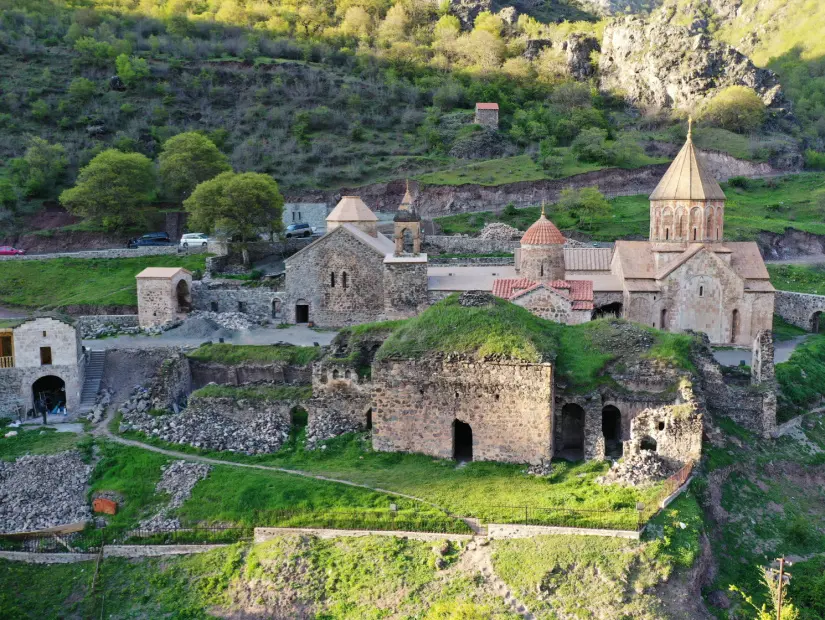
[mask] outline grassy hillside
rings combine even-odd
[[[725,238],[732,240],[754,240],[762,230],[782,234],[788,227],[825,236],[823,217],[825,213],[825,173],[811,173],[764,180],[737,179],[722,186],[727,196],[725,218]],[[593,217],[592,222],[580,223],[567,212],[551,211],[547,214],[561,230],[581,232],[599,241],[612,241],[618,238],[647,238],[649,231],[649,199],[647,195],[612,198],[610,213]],[[519,209],[512,214],[483,212],[447,216],[435,219],[445,234],[474,234],[479,232],[487,222],[501,221],[523,230],[538,219],[540,207]]]

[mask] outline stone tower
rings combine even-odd
[[[685,144],[650,197],[650,242],[714,242],[723,240],[724,209],[726,197],[717,181],[704,167],[692,142],[692,122],[691,118]]]
[[[409,189],[409,182],[407,181],[406,191],[398,210],[394,218],[394,230],[395,256],[400,256],[406,254],[419,255],[421,251],[421,225],[420,218],[415,211],[413,207],[413,201]]]
[[[520,248],[519,273],[521,277],[536,281],[546,281],[563,280],[565,276],[564,248],[565,238],[556,226],[546,218],[544,206],[542,206],[542,211],[539,219],[526,231],[521,240]]]

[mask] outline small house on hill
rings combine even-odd
[[[498,103],[486,103],[478,102],[475,107],[475,115],[474,122],[479,125],[495,130],[498,130],[499,120],[499,107]]]

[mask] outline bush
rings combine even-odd
[[[818,152],[811,149],[806,150],[804,155],[805,159],[805,168],[812,170],[825,171],[825,153]]]
[[[765,121],[766,115],[766,107],[763,101],[753,89],[741,86],[731,86],[717,93],[711,100],[706,103],[700,113],[699,118],[705,123],[739,133],[746,133],[755,131],[761,127]]]
[[[747,177],[738,176],[732,177],[728,180],[728,183],[731,187],[743,189],[748,189],[751,185],[751,181]]]
[[[69,96],[76,102],[81,103],[85,103],[92,99],[95,93],[96,88],[94,82],[83,77],[73,79],[68,89]]]

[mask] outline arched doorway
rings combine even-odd
[[[660,329],[665,330],[667,329],[667,309],[662,309],[660,313]]]
[[[191,311],[191,296],[188,283],[184,280],[180,280],[176,286],[176,295],[178,310],[178,312],[187,312]]]
[[[730,342],[735,343],[738,337],[740,320],[738,308],[732,311],[731,324],[731,337]]]
[[[820,333],[825,331],[825,321],[822,320],[822,311],[818,311],[813,314],[811,321],[811,331],[814,333]]]
[[[366,412],[366,423],[365,421],[366,430],[372,430],[373,427],[372,408],[368,408]]]
[[[453,456],[455,460],[464,462],[473,460],[473,443],[472,430],[470,425],[461,421],[456,419],[453,425]]]
[[[282,314],[282,302],[278,299],[274,299],[272,302],[272,318],[281,318]]]
[[[621,318],[623,306],[622,302],[612,302],[614,303],[607,304],[596,309],[593,314],[593,319],[606,318]]]
[[[52,375],[48,375],[38,379],[33,383],[32,388],[34,408],[37,413],[51,412],[55,412],[55,410],[66,406],[66,399],[65,382],[59,377]]]
[[[646,436],[641,439],[640,446],[641,451],[646,451],[657,452],[657,444],[656,440],[649,436]]]
[[[302,299],[300,299],[296,302],[295,311],[295,323],[309,323],[309,303]]]
[[[603,408],[602,415],[602,428],[605,445],[605,456],[617,458],[621,457],[623,453],[623,444],[621,438],[621,414],[619,409],[611,404]]]
[[[581,406],[570,403],[563,406],[561,420],[561,430],[562,450],[560,456],[569,460],[581,460],[584,456],[584,431],[585,413]]]

